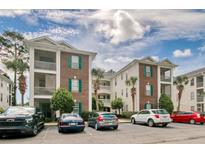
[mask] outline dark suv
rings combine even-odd
[[[36,112],[36,109],[31,107],[21,107],[17,106],[19,107],[9,107],[4,113],[0,114],[0,136],[5,135],[17,133],[20,134],[26,134],[34,136],[37,135],[40,129],[44,128],[44,117],[41,112]]]

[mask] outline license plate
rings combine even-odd
[[[169,116],[163,116],[163,118],[167,118]]]
[[[75,123],[70,123],[71,126],[75,126],[77,124]]]

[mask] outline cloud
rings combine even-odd
[[[202,46],[198,48],[199,52],[200,50],[199,55],[201,55],[205,54],[205,45]]]
[[[96,27],[96,31],[98,32],[105,33],[105,36],[111,40],[109,41],[113,44],[118,44],[121,42],[128,41],[126,40],[140,39],[144,37],[145,32],[149,30],[149,26],[144,27],[131,16],[128,12],[119,10],[120,11],[115,12],[113,16],[113,22],[100,24],[100,25]]]
[[[0,10],[0,16],[9,17],[14,17],[24,15],[32,13],[31,12],[31,10]]]
[[[190,49],[186,49],[183,51],[178,49],[174,51],[173,52],[174,57],[178,58],[183,57],[190,57],[192,54]]]
[[[151,56],[154,60],[158,62],[159,61],[159,57],[157,56]]]

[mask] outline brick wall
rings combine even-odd
[[[139,101],[140,105],[140,110],[144,109],[144,106],[147,101],[148,101],[153,104],[153,108],[156,108],[157,106],[158,87],[157,76],[157,66],[153,65],[148,65],[146,64],[148,66],[152,66],[153,70],[153,74],[152,77],[145,77],[144,74],[144,66],[146,65],[141,63],[139,65],[139,93],[140,97]],[[146,84],[149,82],[152,86],[153,84],[153,96],[146,96]]]
[[[85,55],[80,55],[82,58],[82,68],[80,69],[74,69],[68,68],[68,57],[74,55],[79,56],[79,54],[68,53],[66,52],[61,52],[61,75],[60,84],[62,88],[66,88],[68,91],[68,79],[73,79],[75,75],[77,80],[78,79],[82,80],[82,91],[81,93],[77,92],[73,93],[72,92],[73,98],[77,100],[77,102],[82,102],[83,104],[83,109],[84,111],[88,111],[89,107],[89,56]]]

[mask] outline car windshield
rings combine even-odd
[[[66,114],[62,115],[62,117],[63,119],[69,117],[81,117],[77,114]]]
[[[18,107],[10,107],[3,113],[6,115],[19,115],[20,114],[25,115],[34,114],[35,113],[35,109],[34,108],[30,108]]]
[[[163,110],[153,110],[151,111],[155,114],[169,114],[167,111],[162,109]]]

